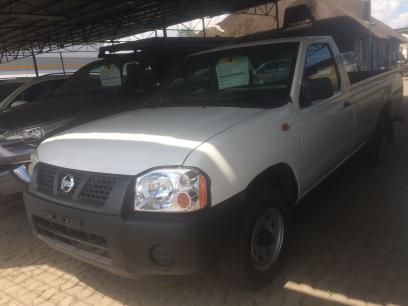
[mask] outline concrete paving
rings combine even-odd
[[[301,202],[294,218],[293,240],[290,247],[290,254],[286,265],[275,281],[261,291],[251,292],[239,290],[229,285],[220,276],[216,269],[187,277],[157,277],[134,281],[120,278],[49,249],[31,234],[22,203],[4,206],[0,210],[0,305],[226,305],[408,305],[408,123],[396,123],[396,137],[387,162],[378,168],[364,165],[357,156],[339,169]],[[405,83],[406,108],[408,116],[408,78]]]

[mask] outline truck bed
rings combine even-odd
[[[351,85],[365,80],[390,71],[391,70],[374,70],[372,71],[364,71],[352,72],[348,72],[349,77]]]
[[[396,118],[399,116],[402,109],[402,105],[403,99],[402,100],[403,92],[402,75],[398,74],[396,69],[390,69],[388,70],[365,71],[357,72],[349,72],[348,74],[351,85],[354,95],[357,95],[365,91],[370,91],[379,89],[380,87],[386,90],[384,92],[384,97],[390,100],[392,104],[391,111],[391,117]]]

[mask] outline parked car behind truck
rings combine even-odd
[[[44,141],[32,157],[34,171],[29,188],[23,195],[32,229],[39,238],[53,248],[116,274],[128,277],[144,275],[177,275],[194,273],[214,258],[222,262],[222,267],[235,280],[260,284],[266,282],[282,264],[288,239],[290,211],[309,191],[364,145],[371,161],[383,161],[392,130],[391,109],[400,100],[401,76],[393,71],[361,76],[355,73],[350,77],[339,57],[339,51],[330,37],[309,37],[259,41],[220,48],[191,56],[172,74],[147,108],[126,112],[72,129]],[[266,63],[284,63],[285,73],[280,69],[257,69]]]
[[[27,163],[34,148],[44,139],[56,133],[68,128],[109,115],[142,106],[148,96],[154,92],[160,83],[174,67],[188,55],[196,52],[210,49],[228,42],[228,38],[154,38],[139,41],[104,47],[100,51],[100,60],[91,63],[82,68],[73,75],[49,98],[44,96],[50,92],[39,86],[47,85],[51,86],[51,82],[34,81],[36,85],[29,90],[15,93],[0,105],[0,197],[6,195],[14,195],[22,192],[22,186],[11,171]],[[54,77],[53,85],[63,77]]]
[[[12,79],[0,79],[0,101],[2,101],[20,87],[27,83],[32,79],[30,78],[16,78]]]
[[[19,86],[6,97],[0,101],[0,111],[4,111],[11,110],[16,107],[24,105],[30,103],[35,103],[42,99],[46,99],[53,95],[55,91],[59,89],[68,78],[71,75],[48,74],[37,78],[33,78],[26,81],[22,80]],[[5,82],[0,84],[4,86],[8,81]],[[10,82],[19,82],[17,80]]]
[[[13,120],[13,124],[26,120],[27,116],[31,116],[30,112],[21,112],[22,109],[29,109],[27,104],[36,103],[40,100],[49,98],[67,79],[68,75],[45,75],[41,77],[29,79],[25,78],[5,81],[0,84],[0,92],[3,94],[8,93],[0,102],[0,199],[0,203],[6,202],[16,199],[16,194],[21,194],[22,186],[16,178],[12,175],[11,170],[18,165],[27,161],[34,147],[32,142],[38,136],[42,137],[41,131],[30,125],[26,125],[26,129],[19,131],[13,130],[7,121],[7,117]]]

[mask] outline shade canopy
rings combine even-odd
[[[27,52],[38,53],[70,45],[106,41],[133,35],[151,30],[164,28],[172,25],[207,16],[213,16],[247,9],[247,8],[275,1],[255,0],[168,0],[164,1],[142,0],[86,0],[0,0],[0,39],[1,61],[10,60],[9,57],[16,58]]]

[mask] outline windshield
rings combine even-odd
[[[25,83],[21,82],[6,82],[4,83],[0,83],[0,103],[7,97],[15,91]]]
[[[126,61],[104,59],[87,65],[70,77],[68,81],[54,95],[75,95],[98,94],[102,95],[109,93],[122,92],[141,93],[152,88],[154,84],[152,68],[148,65],[142,65],[139,61],[130,59]]]
[[[298,50],[298,43],[283,43],[258,46],[252,46],[207,53],[193,56],[187,59],[181,67],[172,75],[153,101],[155,106],[179,106],[183,105],[202,106],[214,105],[256,107],[274,107],[288,101]]]

